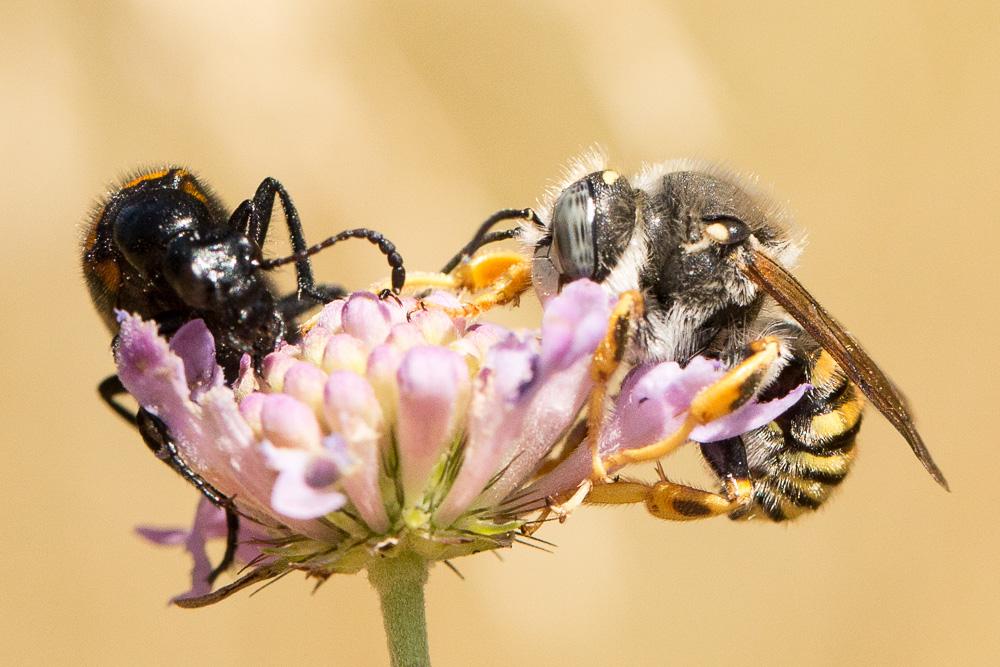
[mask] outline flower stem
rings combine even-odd
[[[423,591],[428,575],[427,561],[410,552],[404,552],[396,556],[374,561],[368,568],[368,579],[379,594],[392,667],[426,667],[430,665],[426,626],[424,595]]]

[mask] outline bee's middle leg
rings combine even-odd
[[[643,447],[616,452],[602,459],[604,468],[619,467],[628,464],[660,459],[673,451],[686,442],[695,428],[730,414],[750,400],[760,391],[764,383],[772,374],[773,365],[781,360],[782,344],[778,338],[769,336],[750,343],[750,355],[714,383],[704,388],[696,394],[690,405],[685,421],[677,430],[658,442]]]

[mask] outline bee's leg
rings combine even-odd
[[[585,501],[588,504],[631,504],[644,503],[651,514],[665,520],[685,521],[707,518],[732,513],[750,504],[752,497],[752,487],[748,479],[726,481],[724,494],[714,493],[669,481],[659,466],[660,481],[655,483],[624,479],[603,483],[595,483]]]
[[[510,303],[517,303],[521,295],[531,287],[531,263],[519,253],[501,251],[472,258],[459,266],[450,274],[421,273],[407,278],[406,287],[459,289],[471,292],[483,292],[457,308],[444,308],[445,312],[454,317],[465,317],[474,316],[492,308]]]
[[[686,442],[691,432],[697,427],[729,414],[747,402],[758,392],[772,365],[781,358],[781,342],[777,338],[768,336],[750,344],[751,354],[716,382],[704,388],[694,397],[684,422],[675,432],[658,442],[644,447],[620,451],[605,457],[602,464],[606,467],[618,467],[632,463],[659,459],[667,455]]]
[[[602,480],[607,477],[607,471],[599,453],[599,447],[605,416],[604,406],[610,379],[618,368],[628,348],[628,339],[634,323],[641,319],[643,312],[643,302],[641,294],[633,289],[621,294],[612,312],[605,337],[599,344],[594,353],[591,363],[590,373],[594,386],[588,399],[587,414],[587,432],[590,436],[593,476],[595,480]]]

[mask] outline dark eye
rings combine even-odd
[[[551,224],[552,238],[550,257],[558,273],[565,279],[571,280],[583,277],[591,277],[596,269],[594,233],[594,221],[596,209],[593,195],[587,180],[583,179],[575,183],[562,192],[554,207]]]
[[[705,223],[704,233],[715,242],[724,245],[730,245],[744,242],[750,235],[750,229],[744,222],[734,216],[720,215],[718,216],[709,216],[702,218]]]

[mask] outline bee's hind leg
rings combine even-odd
[[[701,519],[737,512],[752,501],[752,486],[748,478],[727,478],[724,493],[714,493],[669,481],[659,465],[657,469],[660,480],[654,483],[628,479],[621,479],[604,483],[595,483],[585,499],[586,504],[633,504],[644,503],[652,515],[663,520],[685,521]]]

